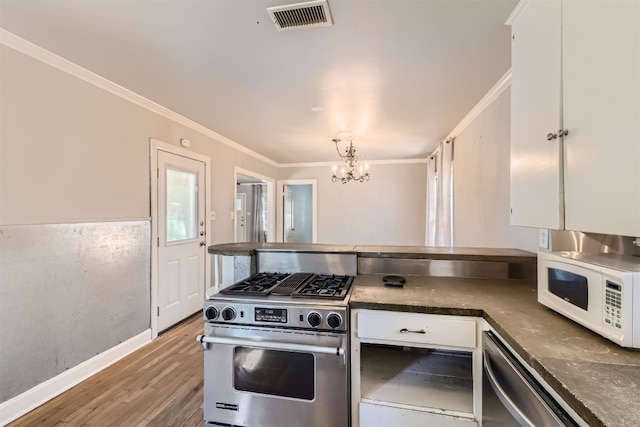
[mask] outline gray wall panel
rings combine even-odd
[[[0,226],[0,381],[0,401],[5,401],[49,379],[150,328],[150,221],[129,221],[95,223],[11,226]]]

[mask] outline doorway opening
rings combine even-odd
[[[234,225],[235,243],[250,242],[275,242],[274,200],[274,180],[256,173],[239,168],[235,168],[234,193],[235,206]]]
[[[317,223],[316,219],[317,211],[317,192],[316,188],[317,184],[317,180],[284,180],[278,182],[278,228],[277,233],[279,242],[292,243],[317,243]]]

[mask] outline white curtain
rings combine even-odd
[[[425,246],[442,246],[449,247],[453,246],[453,149],[455,137],[442,142],[429,158],[427,164],[427,217]]]
[[[263,185],[255,184],[252,189],[253,189],[252,195],[253,199],[253,211],[252,213],[253,217],[251,242],[266,242],[266,237],[265,226],[263,216],[264,216],[263,195]]]

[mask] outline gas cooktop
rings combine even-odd
[[[254,275],[229,287],[222,290],[220,294],[228,295],[265,296],[290,296],[294,298],[311,298],[340,300],[345,298],[353,281],[354,276],[328,275],[300,272],[291,274],[287,273],[276,273],[263,272]]]

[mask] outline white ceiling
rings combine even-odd
[[[278,163],[331,162],[338,158],[331,139],[341,131],[349,130],[363,160],[383,160],[425,158],[510,68],[510,30],[504,24],[518,0],[328,0],[335,26],[278,32],[268,16],[267,7],[298,2],[283,0],[0,0],[0,26],[11,32],[170,109]]]

